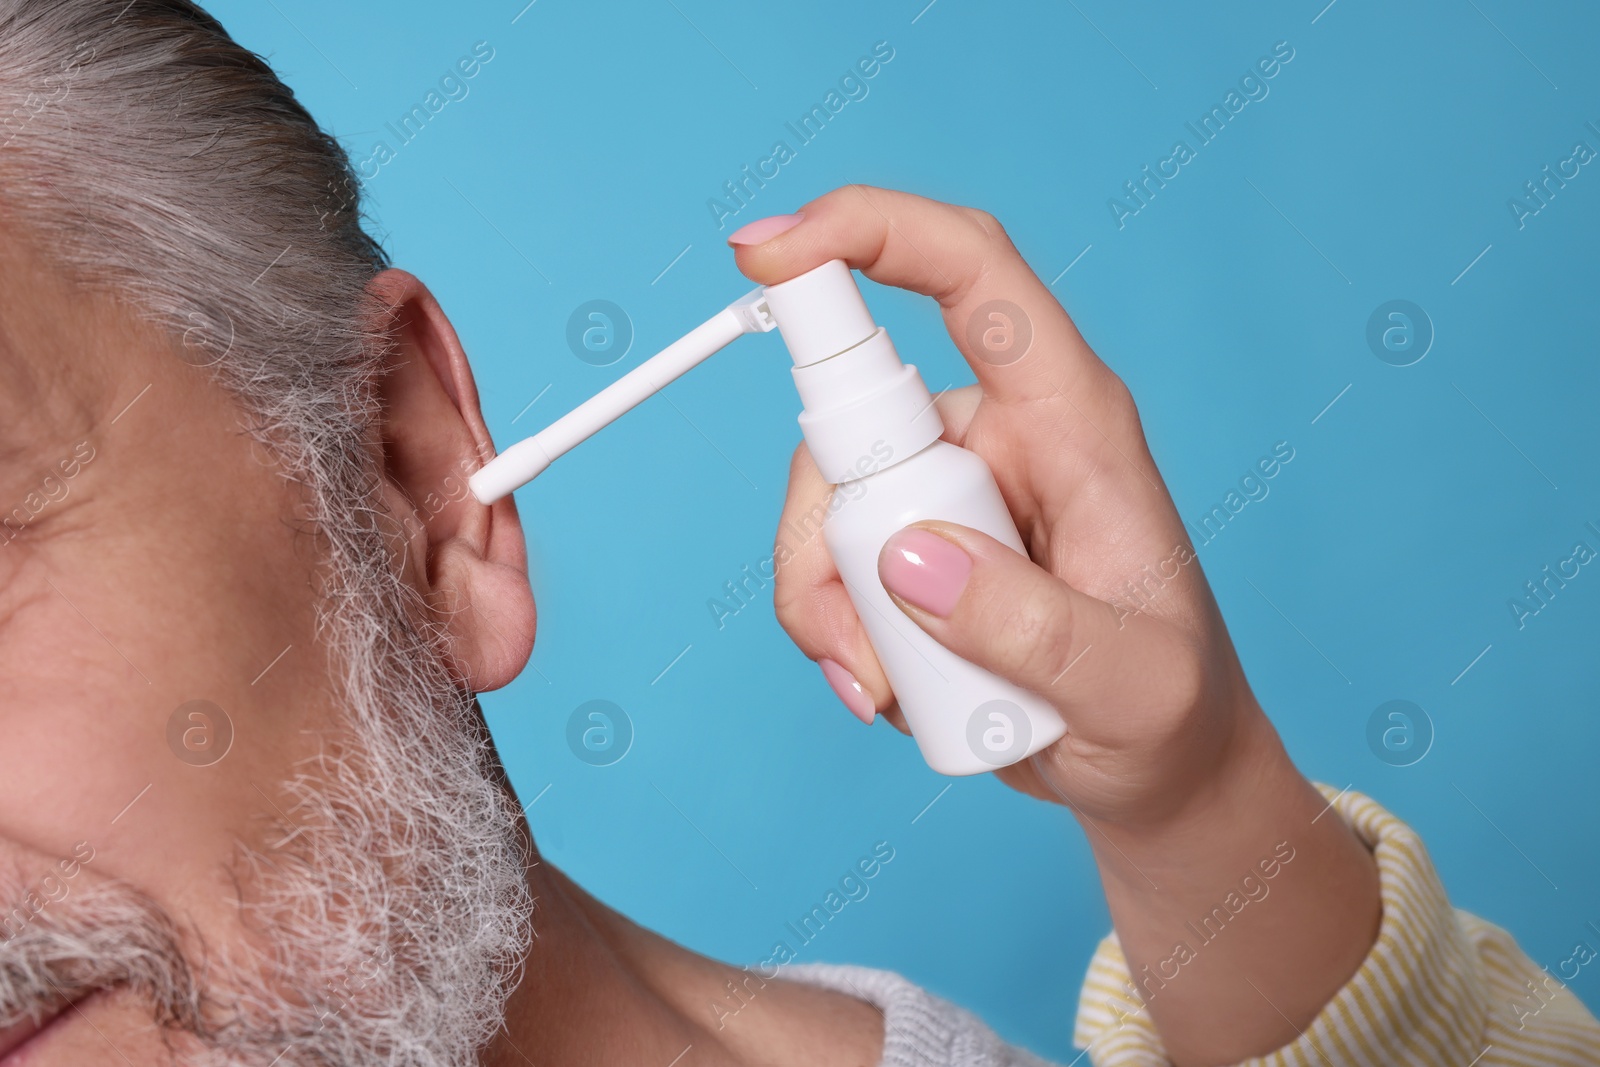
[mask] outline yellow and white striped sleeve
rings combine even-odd
[[[1532,963],[1506,931],[1451,906],[1419,835],[1368,797],[1319,786],[1337,811],[1373,851],[1380,873],[1383,913],[1378,938],[1363,965],[1295,1042],[1267,1055],[1247,1060],[1239,1067],[1469,1067],[1595,1067],[1600,1064],[1600,1025],[1555,974]],[[1157,1032],[1137,992],[1114,933],[1102,941],[1090,965],[1079,1001],[1074,1040],[1096,1067],[1164,1067],[1169,1063]]]

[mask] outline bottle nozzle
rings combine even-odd
[[[747,294],[534,436],[516,443],[469,477],[469,488],[481,504],[492,504],[538,476],[556,459],[737,338],[747,333],[770,332],[776,325],[762,288]]]
[[[492,504],[538,476],[556,459],[743,334],[780,330],[797,369],[817,364],[863,343],[879,331],[844,260],[832,260],[787,282],[755,289],[537,434],[517,442],[470,477],[469,489],[481,503]]]

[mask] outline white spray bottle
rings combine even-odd
[[[885,330],[875,324],[846,263],[835,259],[790,281],[754,291],[626,375],[542,432],[517,443],[472,476],[469,487],[480,502],[491,504],[533,478],[562,454],[739,336],[779,328],[794,361],[793,378],[805,408],[798,419],[812,457],[835,491],[822,532],[827,546],[925,760],[935,770],[952,776],[979,773],[1018,763],[1062,737],[1065,723],[1045,699],[955,656],[920,629],[892,601],[878,577],[876,560],[890,535],[919,520],[939,520],[977,529],[1024,553],[1025,549],[988,466],[978,455],[939,439],[944,425],[917,368],[902,363]]]

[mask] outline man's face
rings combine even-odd
[[[409,1038],[368,1024],[365,1000],[397,996],[404,970],[457,984],[478,1004],[432,1004],[437,1012],[496,1011],[498,956],[472,959],[405,930],[408,918],[450,925],[440,893],[474,893],[484,886],[437,883],[475,851],[499,859],[478,914],[453,916],[462,925],[490,919],[514,939],[525,917],[509,872],[520,869],[505,822],[483,817],[492,792],[459,721],[433,722],[440,709],[464,705],[449,685],[390,685],[383,661],[352,665],[318,619],[328,585],[319,537],[308,529],[309,494],[242,427],[242,407],[155,331],[49,270],[20,241],[0,236],[0,860],[0,1016],[43,1013],[0,1032],[0,1058],[43,1022],[48,1030],[5,1064],[157,1063],[210,1046],[242,1055],[278,1040],[297,1047],[280,1062],[297,1063]],[[460,822],[429,825],[403,774],[406,752],[383,752],[387,720],[400,737],[419,729],[449,766],[413,768],[459,810]],[[420,556],[399,569],[428,572],[429,533],[396,525],[393,548]],[[380,600],[356,606],[356,618],[393,622],[400,613]],[[436,654],[423,642],[409,653],[426,666]],[[395,906],[433,915],[394,915]],[[460,1055],[442,1048],[433,1063]]]

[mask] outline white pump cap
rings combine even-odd
[[[844,260],[836,258],[789,281],[764,287],[770,313],[775,320],[796,367],[805,367],[836,355],[868,339],[878,329],[851,272]]]
[[[791,372],[805,408],[798,419],[812,456],[824,477],[833,484],[858,480],[915,455],[940,437],[944,426],[918,369],[902,363],[886,331],[875,324],[846,263],[835,259],[789,281],[764,288],[768,308],[795,361]]]

